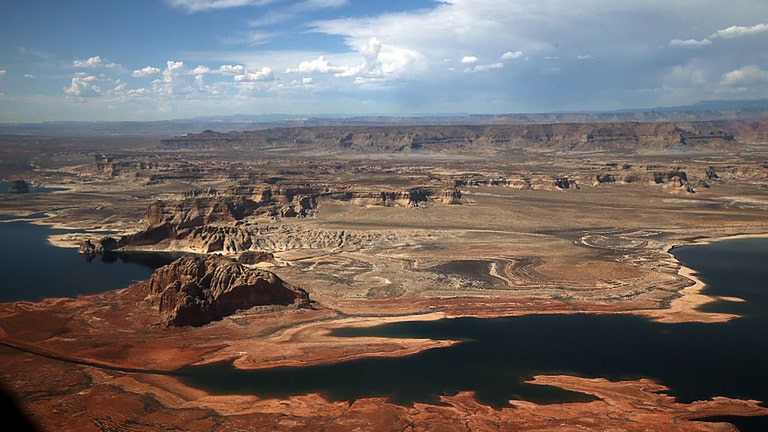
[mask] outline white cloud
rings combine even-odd
[[[132,76],[137,78],[141,78],[154,77],[160,75],[160,69],[148,66],[141,69],[133,71]]]
[[[185,67],[183,62],[179,61],[167,61],[165,69],[161,71],[161,77],[152,82],[154,93],[163,96],[174,96],[185,95],[196,92],[199,88],[201,84],[200,80],[196,80],[194,76]]]
[[[116,63],[104,63],[100,56],[89,57],[87,60],[73,60],[73,66],[77,68],[117,68],[121,66]]]
[[[382,43],[375,37],[370,39],[368,43],[360,47],[359,51],[363,56],[363,62],[356,66],[347,67],[336,75],[343,77],[381,76],[387,73],[384,70],[384,66],[379,57],[382,47]]]
[[[241,75],[245,73],[245,67],[242,65],[223,65],[219,67],[218,72],[223,75]]]
[[[263,6],[274,2],[274,0],[165,0],[170,6],[187,10],[190,13],[212,10],[248,6]]]
[[[24,77],[29,79],[33,79],[36,78],[36,75],[30,74],[25,74]]]
[[[739,37],[750,36],[765,32],[768,32],[768,24],[763,23],[752,26],[738,26],[734,25],[724,29],[719,30],[705,38],[701,40],[691,39],[684,40],[676,39],[670,41],[670,46],[680,47],[697,48],[712,44],[712,40],[717,38],[730,39]]]
[[[274,74],[272,70],[268,67],[262,67],[261,69],[254,72],[246,72],[242,74],[234,76],[234,81],[239,82],[246,82],[265,81],[274,80]]]
[[[93,97],[101,95],[101,90],[99,86],[94,83],[99,79],[94,76],[88,74],[84,72],[78,72],[73,75],[70,86],[65,88],[64,89],[64,93],[69,96],[84,97]]]
[[[7,72],[7,70],[1,69],[0,70],[0,76],[2,76],[6,74]]]
[[[289,68],[284,71],[287,73],[291,73],[310,74],[317,73],[322,74],[342,72],[346,68],[331,65],[329,61],[323,56],[321,56],[313,60],[307,61],[303,61],[295,68]]]
[[[768,83],[768,72],[761,69],[755,65],[751,65],[740,69],[731,71],[727,73],[723,76],[722,83],[727,86],[745,86],[763,84]]]
[[[712,43],[711,40],[707,39],[700,40],[692,39],[683,40],[677,39],[673,39],[675,40],[670,41],[669,45],[675,47],[680,47],[697,48],[709,45]]]
[[[157,62],[142,69],[99,70],[111,61],[128,64],[128,58],[81,57],[76,61],[84,75],[67,77],[53,88],[61,100],[63,86],[68,96],[99,95],[86,101],[94,106],[121,98],[142,100],[120,110],[128,117],[142,111],[157,113],[162,105],[174,116],[217,108],[235,112],[239,103],[270,110],[293,106],[308,113],[341,110],[348,112],[508,112],[555,109],[607,109],[668,104],[715,98],[720,94],[754,95],[759,85],[741,88],[762,80],[767,69],[761,44],[768,33],[768,24],[756,24],[768,17],[768,0],[734,0],[726,6],[719,0],[644,0],[636,3],[611,0],[580,0],[577,14],[568,0],[435,0],[374,9],[407,10],[398,12],[376,12],[355,6],[319,14],[311,11],[355,3],[342,0],[163,0],[169,13],[180,14],[236,8],[229,26],[208,29],[222,50],[188,51],[189,47],[166,47],[184,56],[182,62]],[[62,64],[52,55],[44,67],[8,70],[17,79],[27,70],[40,76]],[[268,39],[276,41],[273,49],[249,49],[248,44],[260,43]],[[594,57],[604,68],[586,67]],[[70,98],[66,104],[84,106],[83,101]],[[347,16],[310,22],[305,20],[331,16]],[[86,47],[86,53],[111,53]],[[127,82],[112,81],[118,75]],[[6,86],[9,75],[0,80]]]
[[[731,38],[746,36],[752,35],[768,31],[768,24],[763,23],[752,26],[732,26],[725,29],[720,30],[709,37],[711,38],[718,37],[730,39]]]
[[[202,65],[200,65],[191,71],[192,74],[197,75],[201,75],[211,73],[211,69],[207,67]]]
[[[514,52],[510,51],[505,52],[500,58],[502,60],[507,60],[516,59],[522,56],[523,52],[518,50]]]

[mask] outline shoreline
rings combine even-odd
[[[754,238],[761,239],[768,238],[767,232],[759,234],[738,234],[730,236],[707,237],[695,240],[688,244],[674,244],[666,248],[666,253],[676,262],[679,267],[677,274],[691,281],[693,284],[680,291],[681,296],[673,300],[668,309],[653,309],[645,311],[642,315],[657,322],[666,323],[698,322],[709,323],[726,322],[740,317],[740,315],[734,314],[711,312],[704,312],[697,310],[702,306],[719,301],[745,302],[745,300],[738,297],[724,296],[711,296],[701,293],[707,286],[698,276],[696,270],[685,266],[675,257],[672,251],[678,247],[704,245],[723,241]]]
[[[586,309],[583,313],[606,314],[626,314],[642,316],[655,321],[665,323],[700,322],[712,323],[729,321],[740,316],[735,314],[697,311],[701,306],[719,301],[743,302],[742,298],[725,296],[712,296],[701,294],[707,285],[697,277],[696,271],[685,266],[675,258],[673,250],[680,247],[702,245],[731,240],[754,238],[768,238],[768,233],[757,233],[747,234],[742,233],[730,235],[720,235],[698,238],[688,242],[674,242],[665,247],[665,252],[678,268],[677,275],[692,283],[678,292],[680,296],[672,300],[666,309],[637,309],[624,311],[592,310]],[[48,243],[52,246],[77,250],[80,241],[87,236],[115,234],[115,231],[106,230],[102,231],[89,231],[78,233],[51,234],[47,236]],[[172,253],[201,254],[202,252],[189,248],[127,247],[115,252]],[[58,230],[83,230],[66,224],[46,222],[47,218],[35,219],[26,219],[21,215],[14,219],[4,220],[0,222],[25,222]],[[388,323],[390,318],[405,322],[405,317],[412,317],[414,321],[419,321],[420,314],[382,316],[379,324],[369,324],[373,326]],[[513,315],[517,316],[522,315],[547,313],[536,308],[529,311],[516,311]],[[481,318],[487,317],[488,314],[470,313],[466,316]],[[492,317],[509,315],[500,309],[497,313],[491,313]],[[566,313],[554,309],[551,313]],[[371,317],[365,319],[371,322]]]

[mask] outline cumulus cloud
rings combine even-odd
[[[500,59],[503,60],[510,60],[520,58],[523,54],[523,52],[518,50],[518,51],[511,52],[513,51],[508,51],[501,56]]]
[[[36,75],[32,74],[25,74],[24,77],[28,79],[32,79],[36,78]]]
[[[247,71],[242,74],[234,76],[234,81],[239,82],[246,82],[265,81],[274,80],[274,74],[271,68],[267,67],[263,67],[259,70],[255,71]]]
[[[293,73],[310,74],[317,73],[322,74],[342,72],[345,68],[332,65],[323,55],[315,59],[307,61],[303,61],[299,63],[298,67],[286,69],[285,73]]]
[[[381,7],[385,12],[350,7],[335,13],[310,13],[315,10],[354,3],[340,0],[162,0],[178,14],[246,7],[228,28],[210,29],[221,43],[227,32],[240,38],[221,51],[183,51],[182,62],[156,63],[141,69],[123,71],[127,82],[116,84],[100,73],[111,74],[105,67],[105,62],[129,60],[94,57],[76,60],[85,74],[60,83],[54,90],[66,87],[67,95],[99,94],[108,100],[109,93],[140,96],[171,107],[189,106],[191,111],[211,107],[212,96],[221,95],[222,106],[233,100],[265,101],[271,95],[288,105],[300,101],[302,110],[320,112],[334,106],[352,110],[361,109],[421,112],[593,109],[662,105],[662,97],[671,104],[715,97],[719,94],[753,93],[767,71],[760,49],[768,30],[768,24],[756,24],[768,15],[768,2],[756,0],[734,0],[726,6],[719,0],[617,2],[613,0],[581,0],[576,14],[568,0],[529,1],[523,0],[442,0],[402,3],[401,7]],[[278,42],[270,49],[240,49],[247,45],[268,39]],[[601,68],[588,67],[591,59],[599,59]],[[363,94],[354,85],[378,90]],[[145,89],[130,90],[133,83]],[[304,48],[295,45],[300,37]]]
[[[217,73],[224,75],[241,75],[245,73],[245,66],[241,65],[223,65],[219,67]]]
[[[132,77],[140,78],[155,77],[160,74],[160,69],[148,66],[141,69],[132,71]]]
[[[727,73],[723,76],[722,83],[727,86],[745,86],[763,84],[768,83],[768,72],[761,69],[755,65],[751,65],[743,68],[731,71]]]
[[[101,95],[101,88],[95,83],[99,79],[96,77],[83,72],[78,72],[73,75],[70,86],[64,88],[64,93],[69,96],[82,97],[93,97]]]
[[[73,60],[73,66],[77,68],[116,68],[121,66],[116,63],[104,63],[100,56],[89,57],[87,60]]]
[[[354,78],[353,83],[371,84],[385,82],[400,77],[414,62],[418,61],[418,55],[414,51],[384,45],[378,38],[373,37],[355,48],[355,52],[346,54],[332,54],[334,62],[322,55],[314,59],[301,61],[297,66],[284,69],[285,74],[298,74],[311,79],[311,75],[332,75],[337,78]]]
[[[0,70],[0,76],[2,76],[6,74],[7,72],[7,70],[1,69]]]
[[[193,75],[201,75],[211,73],[211,69],[206,66],[200,65],[191,71]]]
[[[363,62],[359,65],[347,67],[337,75],[341,77],[378,77],[387,73],[379,57],[382,47],[382,43],[375,37],[369,40],[367,44],[363,45],[359,50],[363,57]]]
[[[200,80],[195,80],[194,77],[181,61],[167,61],[165,69],[160,72],[160,77],[152,82],[154,93],[164,96],[175,96],[184,95],[196,92],[199,88],[200,84]]]

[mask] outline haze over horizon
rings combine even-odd
[[[500,0],[392,1],[310,0],[140,0],[129,2],[71,1],[4,2],[0,24],[0,122],[120,120],[161,120],[203,116],[284,114],[411,115],[438,113],[475,113],[480,114],[619,109],[684,105],[703,100],[768,98],[768,3],[763,0],[709,0],[618,2],[609,0],[549,1]]]

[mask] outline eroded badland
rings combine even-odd
[[[146,373],[229,359],[239,368],[316,365],[372,356],[402,356],[455,343],[446,340],[346,338],[330,335],[335,328],[463,316],[492,317],[542,313],[636,314],[667,322],[728,320],[731,316],[699,312],[697,306],[710,301],[668,252],[671,246],[736,235],[765,235],[768,231],[768,121],[672,123],[619,123],[489,126],[354,126],[291,128],[229,133],[207,132],[168,139],[2,137],[3,178],[25,180],[31,185],[65,188],[51,193],[0,195],[2,214],[47,213],[36,222],[86,230],[52,238],[53,242],[91,255],[113,250],[168,250],[222,255],[239,261],[241,279],[282,290],[253,308],[241,309],[245,297],[232,293],[226,300],[235,313],[217,317],[213,297],[195,303],[213,318],[204,323],[183,306],[184,288],[173,280],[187,281],[185,274],[214,264],[189,264],[118,291],[76,298],[0,304],[1,380],[42,430],[447,430],[728,430],[728,424],[692,421],[714,415],[768,415],[757,402],[720,398],[683,405],[650,380],[615,382],[566,376],[536,376],[531,380],[597,396],[594,402],[549,406],[515,400],[501,410],[477,403],[469,392],[443,396],[441,405],[398,406],[381,397],[337,402],[312,393],[278,400],[247,395],[217,396],[186,386],[173,376]],[[204,289],[227,291],[216,277]]]

